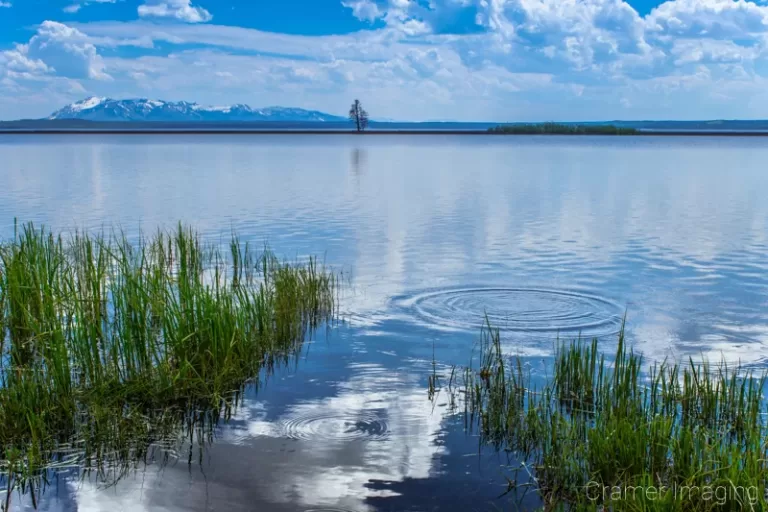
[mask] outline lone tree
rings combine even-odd
[[[349,117],[350,120],[355,123],[357,131],[360,132],[364,131],[368,126],[369,119],[368,114],[363,108],[359,100],[356,99],[350,108]]]

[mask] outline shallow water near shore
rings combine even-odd
[[[64,230],[121,226],[130,236],[183,220],[210,238],[226,242],[231,231],[256,244],[267,242],[275,253],[293,259],[315,254],[346,275],[341,307],[344,323],[307,342],[296,364],[279,370],[258,389],[250,389],[231,421],[218,427],[211,443],[189,460],[186,446],[175,447],[167,464],[153,463],[113,485],[80,476],[77,467],[59,471],[37,501],[41,510],[373,510],[488,510],[508,507],[506,456],[478,449],[477,437],[464,435],[462,415],[451,413],[447,397],[428,400],[427,381],[435,366],[442,372],[468,362],[485,316],[501,329],[505,351],[526,356],[534,369],[546,367],[556,338],[599,336],[605,352],[611,352],[626,311],[628,340],[650,360],[705,356],[764,368],[768,358],[768,206],[764,199],[768,142],[760,138],[676,137],[610,138],[425,136],[412,140],[401,137],[221,136],[0,136],[0,155],[5,183],[0,190],[0,236],[11,237],[14,217]],[[28,496],[12,500],[13,510],[32,507]],[[524,507],[537,501],[524,497]]]

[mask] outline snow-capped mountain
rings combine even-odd
[[[220,107],[205,107],[195,103],[183,102],[169,102],[157,100],[139,99],[116,100],[110,98],[92,97],[67,106],[53,113],[48,119],[78,119],[94,121],[162,121],[166,122],[203,121],[248,121],[252,122],[275,121],[301,121],[322,122],[347,121],[345,118],[324,113],[296,108],[274,107],[255,109],[243,104]]]

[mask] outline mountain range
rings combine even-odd
[[[69,105],[53,113],[47,120],[75,119],[93,121],[147,121],[170,122],[262,122],[266,121],[313,122],[344,122],[346,118],[321,112],[297,108],[269,107],[256,109],[244,104],[237,104],[229,106],[213,106],[209,107],[183,101],[173,102],[145,99],[132,99],[118,100],[100,97],[91,97]]]

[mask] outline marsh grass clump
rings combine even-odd
[[[0,471],[7,481],[30,482],[29,477],[55,462],[64,447],[77,445],[80,454],[100,467],[106,454],[115,459],[134,460],[160,432],[167,432],[194,418],[216,418],[231,405],[243,385],[277,362],[288,360],[309,333],[334,318],[336,303],[337,278],[315,259],[285,264],[268,250],[257,253],[233,235],[228,252],[202,241],[192,229],[183,226],[131,243],[122,233],[100,234],[76,233],[67,237],[27,224],[16,231],[14,238],[0,245]]]
[[[506,359],[502,354],[499,331],[487,325],[482,334],[477,368],[469,367],[465,373],[466,413],[470,427],[479,429],[483,441],[517,454],[534,473],[535,482],[546,510],[687,511],[732,510],[766,510],[765,485],[768,474],[768,453],[764,389],[767,375],[736,366],[693,361],[655,364],[644,370],[642,358],[627,346],[623,328],[613,360],[599,354],[597,340],[559,343],[550,378],[533,378],[519,358]]]
[[[602,125],[598,124],[590,125],[566,124],[550,122],[540,123],[501,125],[494,127],[488,129],[489,133],[498,134],[523,135],[529,134],[534,135],[634,135],[639,133],[638,129],[617,126],[613,125]]]

